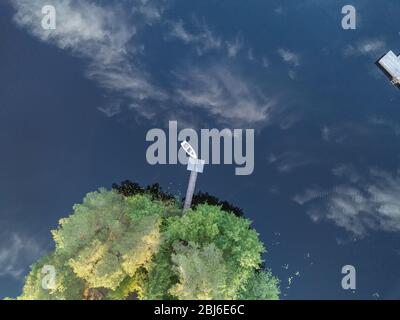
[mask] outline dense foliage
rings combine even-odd
[[[239,217],[241,217],[244,215],[242,209],[233,205],[225,200],[223,201],[214,196],[213,196],[206,192],[205,193],[201,191],[195,194],[194,195],[192,201],[192,207],[197,207],[197,205],[202,204],[207,204],[211,205],[220,206],[223,211],[230,212],[234,214]]]
[[[103,189],[90,193],[84,198],[83,203],[74,206],[73,213],[67,218],[61,219],[58,229],[52,232],[55,243],[55,250],[35,263],[27,277],[23,292],[19,299],[277,299],[279,295],[278,282],[269,271],[260,270],[261,258],[264,248],[255,231],[250,228],[250,221],[222,210],[221,206],[202,204],[182,215],[178,203],[171,197],[159,196],[153,187],[153,193],[139,188],[134,194],[118,192],[114,189],[110,191]],[[43,285],[43,266],[54,266],[56,273],[54,285],[46,289]]]
[[[112,187],[115,190],[119,193],[127,197],[139,194],[148,194],[154,199],[166,201],[171,200],[178,200],[171,193],[164,192],[158,183],[153,184],[146,187],[142,187],[137,183],[129,180],[125,180],[119,184],[114,183]],[[240,217],[244,216],[242,209],[233,205],[227,201],[223,201],[212,195],[206,192],[200,191],[193,195],[192,202],[192,207],[195,208],[200,204],[207,204],[211,205],[220,206],[224,211],[232,213]],[[185,198],[179,200],[184,202]]]
[[[175,197],[171,194],[163,191],[161,187],[158,183],[153,184],[146,187],[142,187],[137,183],[129,180],[125,180],[119,184],[114,183],[111,188],[118,193],[128,197],[136,195],[141,195],[145,194],[150,195],[153,199],[158,200],[167,201],[171,200],[175,200]]]

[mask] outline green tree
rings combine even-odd
[[[251,276],[246,282],[245,286],[240,290],[238,295],[238,299],[243,300],[278,300],[280,292],[278,287],[279,283],[278,279],[272,276],[271,272],[267,272],[258,270],[254,272]]]
[[[58,229],[52,231],[55,242],[55,250],[35,263],[26,279],[22,294],[18,299],[275,299],[279,297],[278,281],[268,272],[258,271],[264,247],[248,220],[222,210],[220,206],[201,204],[183,216],[178,203],[168,198],[160,198],[145,192],[126,196],[114,190],[101,189],[86,195],[82,203],[74,206],[72,214],[67,218],[61,219]],[[56,271],[55,286],[49,289],[43,288],[43,268],[47,265],[54,266]]]
[[[240,289],[252,275],[262,262],[261,255],[265,250],[258,238],[258,234],[250,228],[251,222],[247,220],[226,212],[215,206],[204,204],[197,206],[195,210],[191,210],[183,216],[169,218],[163,230],[164,240],[159,251],[156,255],[155,262],[149,272],[149,280],[145,292],[146,299],[170,299],[179,298],[176,290],[168,290],[180,280],[176,271],[177,260],[171,259],[176,252],[176,244],[188,245],[189,243],[197,248],[205,248],[212,244],[222,254],[226,286],[223,291],[223,299],[236,299]],[[213,273],[209,273],[210,278]]]
[[[76,276],[70,266],[66,262],[65,258],[60,256],[59,256],[54,252],[41,258],[31,267],[31,271],[27,277],[26,280],[22,295],[17,299],[24,300],[69,300],[82,299],[85,288],[85,281]],[[55,282],[55,286],[50,289],[46,289],[43,285],[44,276],[42,272],[44,266],[53,265],[56,271]]]
[[[185,245],[179,244],[174,247],[176,253],[172,253],[172,261],[174,265],[173,271],[179,276],[179,282],[172,287],[168,292],[180,300],[201,300],[226,299],[230,297],[226,294],[227,284],[227,270],[223,259],[222,252],[214,244],[210,244],[202,248],[194,244]]]

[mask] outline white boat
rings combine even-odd
[[[391,80],[392,84],[396,85],[400,85],[400,57],[396,56],[393,52],[394,51],[389,51],[388,53],[381,58],[378,62],[378,63],[383,70],[391,77]]]

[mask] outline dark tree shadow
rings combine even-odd
[[[147,194],[151,195],[153,199],[163,201],[177,201],[176,197],[170,193],[164,192],[159,184],[157,183],[143,187],[137,183],[129,180],[125,180],[119,184],[112,184],[112,188],[121,194],[127,197],[139,194]],[[243,217],[244,215],[243,210],[226,201],[223,201],[216,197],[206,192],[199,191],[198,193],[194,194],[192,201],[192,208],[196,208],[199,204],[207,204],[211,205],[220,206],[224,211],[229,212],[239,217]],[[180,200],[184,203],[184,198]]]

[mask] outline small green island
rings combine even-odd
[[[102,189],[87,194],[81,203],[75,205],[70,216],[60,220],[58,228],[52,231],[55,244],[55,249],[32,265],[31,270],[27,277],[19,300],[120,300],[124,299],[139,300],[185,300],[189,299],[254,300],[279,299],[279,280],[266,268],[262,258],[265,248],[257,233],[251,226],[251,221],[242,216],[241,210],[204,193],[195,197],[192,208],[183,214],[181,200],[161,191],[158,185],[145,188],[129,181],[115,186],[110,190]],[[50,265],[55,271],[54,279],[46,286],[46,269]]]

